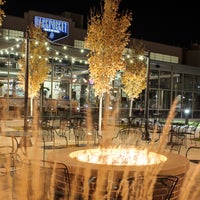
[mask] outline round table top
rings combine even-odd
[[[5,131],[0,133],[1,136],[10,137],[27,137],[25,136],[30,137],[32,136],[32,132],[19,130],[20,131]]]

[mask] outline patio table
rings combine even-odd
[[[31,146],[32,146],[31,140],[28,138],[32,137],[32,132],[20,131],[4,131],[6,132],[2,132],[1,131],[0,136],[10,137],[12,141],[12,152],[15,152],[16,153],[20,148],[24,154],[26,150],[26,148],[26,147]],[[22,146],[23,147],[25,148],[25,151],[22,150]]]

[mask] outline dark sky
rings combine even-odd
[[[142,39],[150,41],[173,45],[175,46],[188,47],[189,44],[197,42],[200,43],[200,21],[199,6],[197,5],[198,1],[171,1],[172,0],[165,1],[161,1],[157,2],[144,0],[121,0],[121,9],[126,10],[132,11],[133,15],[132,25],[131,29],[132,37],[138,39]],[[50,13],[54,14],[58,14],[64,11],[68,11],[83,14],[86,20],[89,15],[91,7],[92,8],[98,9],[101,0],[59,0],[55,1],[51,0],[6,0],[5,5],[1,7],[7,15],[22,16],[22,18],[25,11],[32,10]]]

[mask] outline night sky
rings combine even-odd
[[[132,37],[138,39],[142,39],[154,42],[157,42],[177,46],[184,47],[188,47],[192,43],[200,42],[200,20],[199,7],[197,4],[198,1],[185,1],[187,2],[179,1],[176,2],[171,0],[165,1],[156,2],[144,0],[137,1],[131,0],[122,0],[120,6],[122,10],[127,10],[132,11],[133,15],[132,25],[131,30]],[[101,0],[59,0],[55,1],[39,0],[6,0],[6,4],[1,7],[7,15],[19,16],[23,17],[24,13],[29,10],[33,10],[38,11],[55,14],[58,14],[64,11],[73,12],[85,15],[85,24],[92,8],[98,9],[100,4]]]

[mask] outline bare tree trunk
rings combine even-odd
[[[101,95],[99,105],[99,135],[101,135],[102,121],[102,105],[103,95]]]
[[[30,116],[33,116],[33,97],[31,95],[30,102]]]
[[[130,101],[129,113],[129,117],[133,116],[132,115],[132,111],[133,103],[133,97]]]

